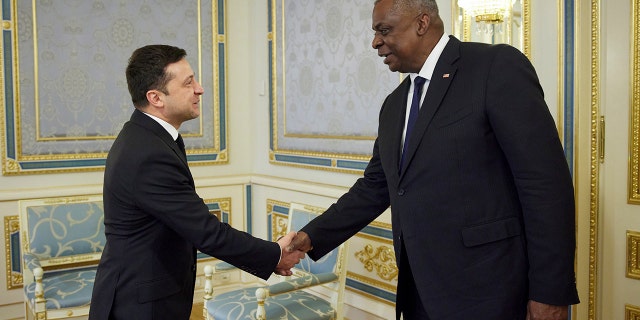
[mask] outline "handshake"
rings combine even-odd
[[[279,275],[286,276],[292,275],[291,268],[300,262],[301,259],[305,257],[306,252],[312,249],[311,240],[305,232],[299,232],[291,231],[289,234],[277,240],[277,242],[281,249],[281,255],[280,260],[274,272]]]

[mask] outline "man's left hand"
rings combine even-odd
[[[568,320],[568,306],[558,306],[541,303],[531,300],[529,300],[526,320]]]

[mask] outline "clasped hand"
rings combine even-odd
[[[296,235],[296,232],[292,231],[290,233],[276,241],[280,247],[281,251],[281,257],[279,262],[274,272],[279,275],[286,276],[292,275],[291,268],[297,264],[305,256],[305,252],[300,250],[288,250],[292,241]]]

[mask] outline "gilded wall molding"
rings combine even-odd
[[[271,238],[274,239],[278,239],[281,237],[285,236],[287,233],[288,216],[277,213],[273,213],[271,219],[272,230],[271,234]]]
[[[23,287],[23,278],[21,270],[21,260],[19,228],[19,215],[4,216],[5,253],[7,290],[19,288]]]
[[[625,320],[640,320],[640,307],[626,304],[628,305],[625,305]]]
[[[220,198],[204,199],[203,201],[207,206],[210,213],[214,215],[222,222],[232,225],[231,204],[231,197],[226,197],[224,198]]]
[[[601,127],[599,127],[600,111],[600,58],[599,54],[600,46],[600,0],[591,0],[591,87],[590,102],[591,106],[590,123],[590,196],[589,251],[588,308],[588,319],[592,320],[596,319],[597,295],[598,251],[599,196],[599,139]]]
[[[629,149],[629,168],[628,191],[628,202],[631,204],[640,204],[640,11],[640,0],[633,0],[632,17],[633,29],[631,42],[632,44],[631,52],[632,56],[632,86],[630,118]]]
[[[500,23],[505,30],[504,32],[509,33],[508,39],[510,44],[520,50],[531,60],[531,0],[520,0],[520,11],[514,11],[505,21]],[[473,32],[483,32],[474,30],[478,28],[475,19],[472,15],[468,14],[458,5],[458,1],[451,1],[453,26],[452,27],[454,35],[463,41],[470,41],[483,42],[482,39],[476,39]],[[518,27],[522,28],[517,33],[517,40],[513,35],[513,29]],[[520,21],[515,22],[519,17]]]
[[[375,273],[381,278],[388,281],[397,278],[399,272],[397,266],[393,247],[385,246],[379,246],[375,247],[371,244],[367,244],[361,250],[356,252],[355,255],[367,271],[371,272],[375,270]]]
[[[640,232],[632,231],[628,230],[626,235],[627,241],[627,271],[626,275],[627,277],[640,280]]]
[[[288,216],[288,212],[290,207],[290,203],[285,202],[271,199],[267,199],[266,210],[269,221],[268,232],[266,233],[270,236],[270,240],[278,239],[278,238],[287,234]]]

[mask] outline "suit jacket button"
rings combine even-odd
[[[399,196],[403,196],[405,192],[405,190],[403,189],[399,189],[397,192],[397,193]]]

